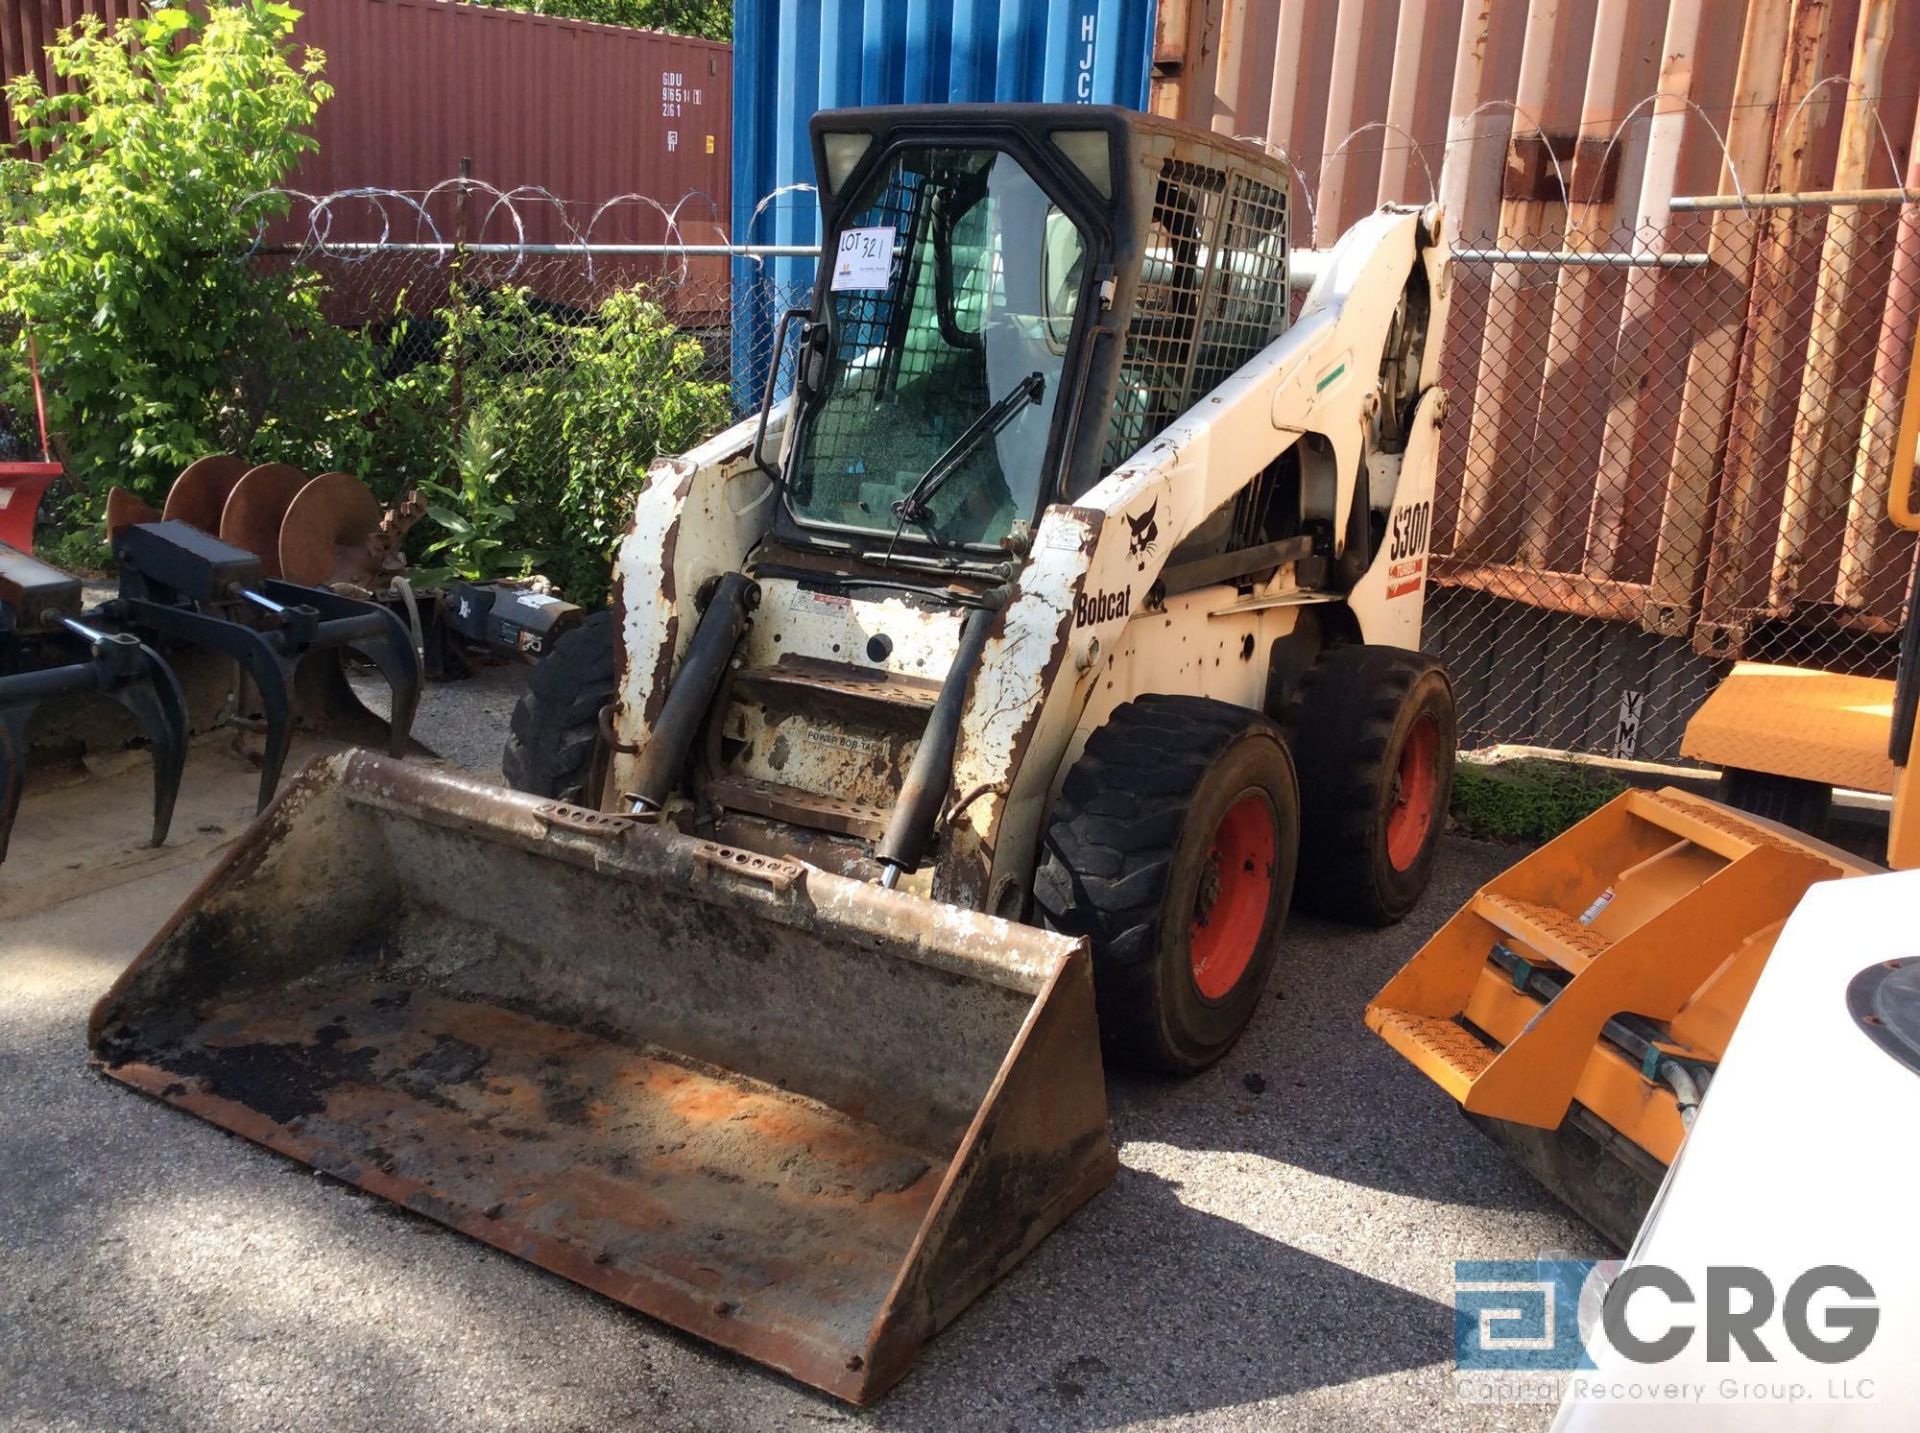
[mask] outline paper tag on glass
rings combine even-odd
[[[890,284],[896,229],[891,226],[848,229],[841,234],[830,286],[832,291],[883,290]]]

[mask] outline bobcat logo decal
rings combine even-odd
[[[1153,552],[1158,544],[1157,500],[1138,518],[1125,516],[1131,532],[1128,557],[1136,557]]]

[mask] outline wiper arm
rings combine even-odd
[[[997,437],[1028,403],[1038,404],[1044,395],[1045,379],[1038,370],[1022,380],[971,424],[922,476],[905,496],[892,504],[892,510],[902,523],[925,524],[932,515],[927,503],[989,438]]]

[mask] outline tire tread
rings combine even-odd
[[[1306,672],[1292,694],[1280,721],[1294,751],[1301,789],[1303,834],[1296,900],[1318,914],[1365,925],[1388,926],[1406,915],[1404,896],[1389,889],[1376,854],[1385,841],[1376,819],[1378,793],[1393,774],[1387,769],[1399,717],[1421,682],[1431,673],[1446,674],[1437,659],[1420,652],[1373,644],[1332,648]],[[1444,825],[1448,782],[1443,782],[1435,831]]]
[[[1166,1054],[1159,1031],[1156,959],[1161,908],[1186,816],[1205,773],[1224,748],[1251,725],[1272,726],[1262,714],[1205,698],[1148,694],[1121,705],[1089,739],[1065,781],[1051,813],[1033,888],[1037,915],[1053,929],[1088,937],[1094,946],[1096,998],[1102,1041],[1110,1056],[1137,1068],[1180,1069]]]
[[[502,772],[509,787],[548,798],[580,800],[598,736],[599,710],[615,697],[618,677],[613,612],[605,610],[589,614],[578,627],[562,636],[534,670],[512,714],[502,758]]]

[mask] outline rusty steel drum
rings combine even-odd
[[[222,511],[229,495],[252,465],[240,458],[226,453],[198,458],[185,468],[170,487],[162,511],[163,519],[182,521],[210,535],[218,535]]]
[[[282,526],[290,505],[310,480],[307,474],[295,466],[275,463],[261,465],[248,470],[232,488],[222,508],[217,535],[223,541],[254,554],[260,559],[263,576],[270,578],[283,577],[280,556]]]
[[[283,792],[100,1002],[89,1028],[95,1063],[111,1077],[840,1397],[867,1402],[903,1374],[918,1347],[1112,1177],[1114,1169],[1086,943],[685,835],[357,752],[318,762]]]

